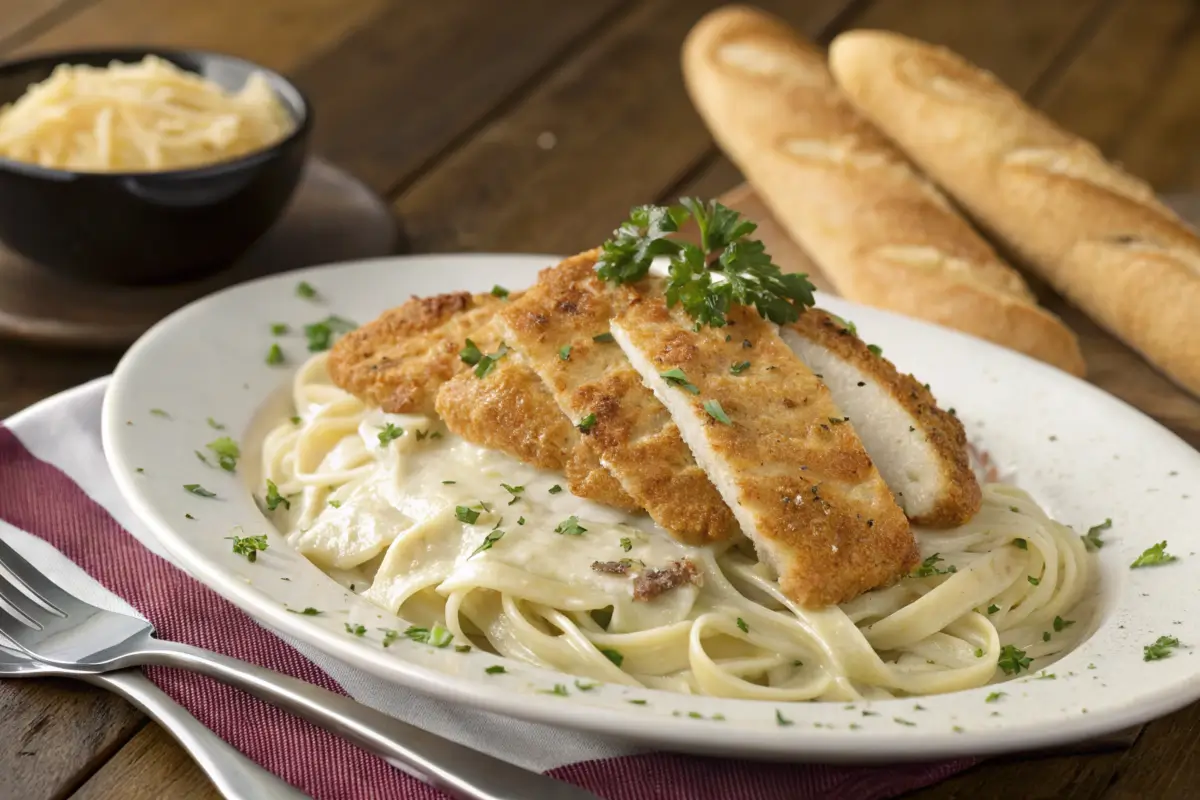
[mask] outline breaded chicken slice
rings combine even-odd
[[[754,542],[760,559],[777,572],[784,595],[805,606],[816,608],[847,601],[866,591],[892,583],[915,567],[919,552],[908,522],[829,390],[781,339],[777,326],[762,319],[753,308],[734,306],[725,328],[703,327],[697,331],[681,306],[669,310],[660,290],[648,290],[612,321],[612,333],[640,375],[670,410],[685,440],[736,516],[743,532]]]
[[[838,406],[851,420],[865,448],[910,521],[928,526],[953,527],[965,523],[979,511],[982,501],[981,490],[970,465],[965,430],[957,417],[940,409],[930,391],[910,375],[900,374],[891,362],[869,348],[841,319],[815,307],[802,312],[798,322],[781,327],[781,337],[811,370],[821,376]]]
[[[509,304],[497,315],[505,341],[522,353],[546,384],[560,406],[596,452],[602,464],[613,474],[632,498],[662,527],[683,543],[698,545],[725,539],[736,532],[736,524],[728,507],[696,462],[666,409],[653,395],[608,334],[614,303],[627,292],[605,284],[594,275],[598,250],[574,256],[540,274],[538,282],[518,300]]]
[[[466,338],[489,321],[506,301],[488,294],[472,295],[466,291],[421,298],[415,297],[344,336],[333,345],[327,363],[328,372],[335,385],[390,413],[435,413],[435,396],[443,383],[466,368],[459,356]],[[492,342],[479,342],[480,347],[492,347]]]
[[[639,511],[639,507],[601,463],[563,413],[542,381],[519,353],[510,350],[481,380],[470,370],[462,372],[442,385],[436,397],[436,410],[451,431],[472,443],[509,454],[523,462],[545,470],[564,472],[571,492],[578,496],[630,512]],[[488,324],[473,342],[499,340]]]

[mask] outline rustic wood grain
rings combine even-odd
[[[515,108],[498,118],[422,180],[403,193],[395,205],[415,250],[466,250],[574,252],[596,244],[633,205],[649,201],[677,182],[708,149],[712,141],[684,92],[679,67],[679,49],[686,32],[704,12],[721,4],[713,0],[647,0],[590,42]],[[788,0],[767,0],[758,4],[780,14],[814,35],[844,7],[844,0],[815,0],[801,4]]]
[[[152,723],[142,729],[75,792],[69,796],[74,800],[167,800],[220,800],[220,795],[199,768],[163,729]]]
[[[65,10],[70,11],[71,7],[79,5],[79,0],[5,0],[0,10],[0,48],[11,42],[21,34],[39,23],[49,19],[59,12]]]
[[[439,0],[435,2],[396,3],[339,47],[294,73],[295,80],[308,92],[318,112],[313,142],[318,151],[383,193],[411,179],[415,171],[470,130],[519,89],[585,44],[628,0],[511,0],[485,4],[472,0]]]
[[[50,800],[79,785],[127,741],[144,723],[144,715],[124,700],[79,682],[38,679],[0,682],[0,797],[27,800]]]

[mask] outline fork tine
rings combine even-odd
[[[44,625],[52,619],[62,618],[38,603],[22,591],[2,573],[0,573],[0,598],[23,615],[39,625]]]
[[[72,608],[79,610],[86,608],[87,604],[62,589],[51,581],[40,571],[26,560],[0,538],[0,565],[6,567],[10,573],[37,597],[65,616],[72,612]]]

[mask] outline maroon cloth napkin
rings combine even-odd
[[[59,467],[34,457],[17,436],[38,436],[17,423],[12,430],[0,426],[0,519],[49,543],[111,591],[119,595],[154,624],[160,636],[240,658],[343,694],[345,690],[300,652],[179,569],[146,549]],[[608,800],[805,800],[821,798],[880,800],[935,783],[974,764],[972,760],[878,768],[858,768],[713,759],[662,753],[579,761],[550,771],[554,777],[582,786]],[[339,738],[256,699],[204,677],[181,671],[152,667],[145,671],[151,680],[216,733],[258,763],[319,800],[397,799],[431,800],[445,796]],[[100,459],[98,401],[96,419],[73,419],[65,427],[77,431],[81,426],[95,434],[73,457]],[[81,405],[50,400],[34,413],[62,415]],[[73,392],[103,391],[103,383]]]

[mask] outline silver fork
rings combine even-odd
[[[156,639],[153,626],[145,620],[95,607],[64,591],[0,539],[0,562],[40,603],[35,601],[0,573],[0,597],[27,619],[29,623],[0,608],[0,632],[36,661],[66,669],[79,677],[150,664],[184,669],[204,674],[243,690],[329,730],[378,755],[397,768],[462,800],[599,800],[590,792],[508,763],[417,728],[350,699],[289,676],[186,644]]]
[[[124,670],[101,674],[93,674],[42,664],[0,645],[0,677],[62,677],[77,678],[120,695],[138,707],[167,730],[192,757],[226,800],[304,800],[307,796],[250,760],[203,725],[185,709],[174,701],[137,670]]]

